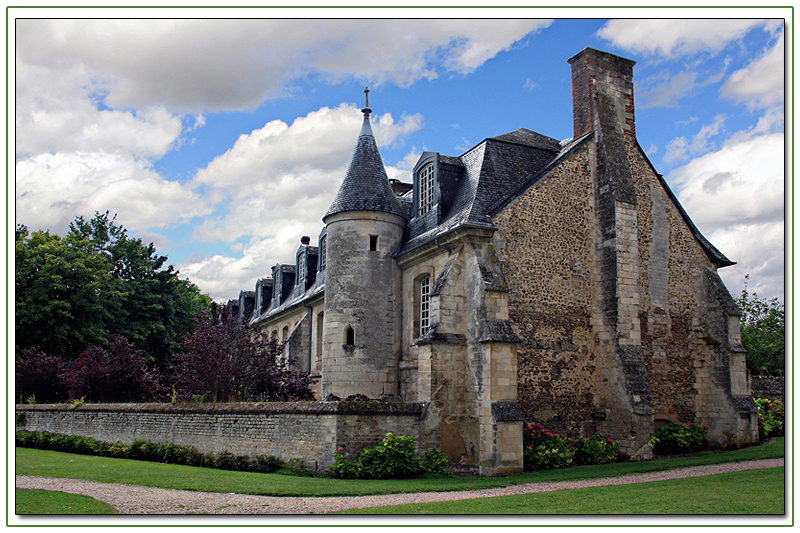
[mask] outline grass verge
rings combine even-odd
[[[690,457],[677,457],[645,462],[616,463],[527,473],[516,476],[498,478],[476,477],[450,477],[397,480],[347,480],[324,477],[296,477],[272,474],[227,471],[205,468],[79,455],[25,448],[16,448],[16,475],[66,478],[183,490],[275,496],[345,496],[418,492],[468,490],[509,486],[518,484],[612,477],[638,473],[668,470],[693,466],[779,457],[784,457],[784,438],[771,443],[744,449],[715,453],[705,453]]]
[[[555,492],[526,494],[421,504],[411,504],[348,510],[332,514],[397,514],[408,515],[433,514],[437,515],[456,514],[526,515],[530,514],[553,515],[624,515],[682,514],[691,515],[714,514],[780,515],[785,513],[784,468],[736,472],[700,477],[625,485],[564,490]]]
[[[19,515],[58,515],[75,514],[79,515],[100,514],[118,514],[115,508],[107,503],[99,501],[87,496],[71,494],[62,492],[33,489],[17,489],[15,491],[16,498],[15,512]]]

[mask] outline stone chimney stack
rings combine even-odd
[[[568,60],[572,68],[574,139],[592,131],[603,130],[608,134],[613,133],[609,128],[618,128],[618,132],[635,138],[633,86],[633,69],[634,61],[591,48],[586,48]]]

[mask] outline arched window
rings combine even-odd
[[[355,344],[355,334],[354,329],[350,326],[348,326],[345,331],[345,345],[348,346],[354,346]]]
[[[289,331],[289,327],[285,325],[282,331],[282,339],[280,339],[284,342],[287,340]]]

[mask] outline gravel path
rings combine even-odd
[[[533,483],[501,488],[465,491],[348,497],[272,497],[173,490],[116,484],[109,484],[68,479],[44,478],[29,476],[16,476],[16,488],[43,489],[85,495],[111,504],[122,514],[184,514],[195,513],[218,514],[323,514],[332,511],[409,503],[422,503],[552,491],[568,489],[627,484],[692,477],[745,470],[784,467],[784,458],[686,468],[677,470],[599,479],[551,483]]]

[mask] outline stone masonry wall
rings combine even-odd
[[[592,251],[594,247],[592,186],[590,178],[588,149],[582,147],[494,216],[493,221],[499,229],[494,236],[494,246],[509,288],[508,298],[509,318],[523,342],[518,349],[518,400],[526,421],[539,422],[555,433],[577,436],[594,433],[604,393],[603,359],[597,334],[593,329],[590,309],[595,285]]]
[[[675,204],[633,140],[628,141],[629,163],[635,177],[639,230],[639,270],[640,318],[642,333],[642,348],[650,378],[657,426],[667,422],[702,423],[711,426],[709,438],[717,444],[738,445],[750,442],[755,438],[746,404],[750,404],[743,353],[740,346],[737,310],[716,272],[716,268],[700,245]]]
[[[158,443],[170,443],[193,446],[202,453],[217,453],[228,451],[236,455],[271,455],[287,461],[298,458],[308,468],[322,471],[335,461],[334,455],[340,446],[348,457],[356,457],[361,449],[380,441],[387,432],[416,438],[421,452],[427,451],[419,438],[421,406],[417,405],[341,402],[303,402],[292,403],[179,406],[160,404],[86,404],[74,409],[67,405],[16,405],[16,429],[86,436],[102,441],[129,443],[137,439]]]

